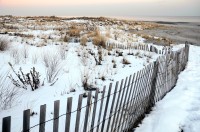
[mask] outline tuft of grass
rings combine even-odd
[[[82,46],[86,46],[86,44],[88,41],[88,40],[87,36],[83,36],[82,38],[81,36],[80,43]]]
[[[70,39],[69,36],[66,35],[63,40],[65,42],[69,42]]]
[[[125,58],[122,59],[122,64],[129,65],[127,64],[131,64],[131,62]]]
[[[105,50],[106,46],[106,42],[107,40],[105,39],[107,38],[101,35],[98,35],[94,37],[92,41],[94,45],[101,47],[103,47]]]
[[[80,37],[80,30],[78,29],[70,29],[69,32],[69,36],[72,37]]]
[[[81,30],[77,27],[79,26],[77,26],[74,24],[73,24],[70,29],[68,33],[70,37],[80,37],[80,34]]]

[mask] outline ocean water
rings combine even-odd
[[[150,16],[152,17],[148,16],[134,16],[136,17],[132,16],[134,17],[118,17],[116,18],[127,19],[131,20],[144,21],[159,21],[174,22],[200,22],[200,16]]]
[[[129,20],[144,21],[158,21],[173,22],[198,22],[199,24],[200,20],[200,16],[135,16],[129,17],[123,16],[125,17],[121,16],[104,16],[107,17],[112,18],[125,19]],[[68,18],[73,17],[83,17],[81,16],[61,16],[59,17],[64,17]],[[90,16],[93,17],[101,17],[99,16]],[[90,17],[89,15],[88,17]]]

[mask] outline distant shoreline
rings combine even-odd
[[[171,22],[193,22],[191,23],[196,22],[200,22],[200,16],[140,16],[142,17],[138,16],[134,16],[132,17],[115,17],[114,18],[125,19],[129,20],[142,21],[156,22],[156,21]],[[114,17],[112,17],[110,17],[112,18]]]
[[[136,33],[156,36],[159,37],[165,37],[171,40],[174,44],[185,43],[187,40],[189,43],[190,44],[200,46],[200,22],[178,22],[160,21],[149,21],[149,23],[155,23],[159,25],[163,25],[165,27],[160,27],[149,29],[147,29],[139,31],[133,31],[131,32]],[[148,42],[156,44],[158,43],[151,40],[149,41],[148,39]],[[160,43],[161,45],[163,44],[161,43]]]

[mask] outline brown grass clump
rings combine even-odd
[[[63,39],[64,42],[69,42],[70,39],[69,36],[66,35]]]
[[[83,36],[82,38],[81,36],[80,43],[81,45],[86,46],[86,44],[88,41],[87,36]]]
[[[89,37],[93,37],[98,36],[100,35],[100,31],[97,29],[91,32],[89,32],[87,36]]]
[[[105,35],[107,38],[111,38],[111,36],[110,31],[107,31]]]
[[[80,30],[78,29],[70,29],[69,32],[69,36],[72,37],[80,37]]]
[[[95,36],[92,41],[94,45],[101,47],[106,48],[106,40],[107,42],[106,37],[105,37],[101,35],[97,35],[99,36]]]

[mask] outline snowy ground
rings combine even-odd
[[[11,23],[12,26],[16,26],[16,28],[9,28],[8,22],[2,31],[3,33],[5,29],[5,34],[0,35],[0,39],[5,37],[9,43],[9,49],[4,51],[0,51],[0,99],[3,100],[8,97],[5,93],[10,93],[9,89],[14,89],[16,92],[15,96],[9,104],[2,101],[0,103],[0,124],[2,123],[2,117],[11,116],[11,131],[18,132],[22,130],[23,116],[23,110],[30,109],[32,113],[38,113],[31,116],[30,122],[30,126],[38,124],[39,118],[40,105],[46,104],[47,106],[46,120],[53,118],[53,102],[56,100],[60,100],[60,115],[66,112],[66,102],[68,97],[73,97],[72,111],[77,109],[78,96],[83,93],[87,93],[89,91],[84,90],[82,82],[86,75],[88,78],[88,83],[92,85],[95,88],[99,88],[101,92],[104,86],[119,81],[134,73],[155,60],[159,55],[155,53],[138,50],[126,50],[115,48],[109,50],[104,48],[100,49],[90,41],[87,42],[85,46],[81,45],[80,42],[65,42],[62,32],[66,33],[69,29],[70,24],[75,23],[83,24],[84,20],[69,20],[57,22],[44,22],[43,26],[34,21],[25,20],[21,23]],[[115,30],[114,26],[96,26],[104,37],[109,30],[108,41],[110,44],[133,45],[144,44],[144,39],[134,34],[128,33],[121,29],[125,26],[121,25],[120,27],[116,24],[117,28]],[[19,80],[8,64],[9,61],[12,65],[14,70],[18,73],[20,66],[25,75],[27,73],[34,67],[40,73],[40,86],[36,91],[32,91],[29,85],[26,90],[20,87],[13,87],[11,80],[7,76],[11,75],[14,79]],[[47,80],[47,67],[44,60],[45,56],[50,58],[50,62],[58,60],[58,66],[59,72],[57,76],[58,80],[53,86]],[[96,65],[95,60],[90,51],[99,59],[100,51],[102,52],[102,65]],[[59,131],[63,131],[65,124],[65,118],[60,118],[60,124]],[[46,131],[52,131],[52,122],[46,123]],[[82,37],[87,33],[86,29],[81,29],[80,37]],[[130,64],[122,64],[123,59],[129,60]],[[72,122],[74,122],[76,115],[72,115]],[[117,52],[123,52],[123,55],[118,56]],[[83,99],[83,106],[86,105],[86,99]],[[91,23],[98,25],[99,22],[91,22],[87,26]],[[31,131],[38,131],[38,126]],[[83,124],[81,124],[80,131],[83,129]],[[89,36],[88,32],[88,40],[93,38]],[[4,87],[4,90],[9,92],[3,92],[2,87]],[[84,118],[85,117],[81,117],[81,123]],[[6,79],[2,81],[2,76]],[[71,127],[71,132],[75,128]],[[61,25],[64,26],[57,30]],[[17,36],[18,32],[22,35]],[[22,28],[23,24],[27,25]],[[84,113],[84,108],[81,112]],[[76,91],[71,92],[72,89]],[[23,37],[27,35],[29,37]],[[72,123],[72,126],[76,125]],[[0,125],[0,131],[2,126]]]
[[[194,46],[190,46],[189,62],[186,68],[179,76],[179,78],[176,87],[164,97],[161,101],[157,102],[152,112],[148,115],[146,115],[146,117],[143,121],[137,129],[136,127],[136,132],[199,132],[200,130],[200,51],[200,47]]]
[[[26,19],[21,23],[14,22],[10,24],[0,25],[4,27],[1,31],[3,33],[0,36],[7,38],[10,42],[10,47],[8,50],[0,52],[0,86],[1,88],[1,84],[6,85],[5,90],[12,88],[17,91],[17,96],[11,101],[11,105],[0,101],[0,123],[2,125],[2,118],[8,116],[12,117],[11,125],[12,124],[11,130],[14,132],[22,131],[23,110],[30,109],[32,113],[39,113],[31,116],[30,122],[30,126],[38,124],[39,118],[40,105],[47,104],[46,120],[53,118],[53,102],[56,100],[60,100],[60,115],[66,112],[66,102],[68,97],[73,97],[72,111],[77,109],[78,96],[83,93],[88,93],[83,87],[83,81],[88,75],[88,83],[102,91],[103,87],[121,80],[143,68],[150,63],[156,60],[159,54],[140,50],[135,50],[119,49],[114,47],[110,49],[98,48],[99,46],[94,45],[91,40],[95,37],[90,35],[96,32],[87,29],[93,25],[97,28],[102,36],[107,37],[107,42],[111,45],[122,45],[128,46],[145,45],[144,39],[134,34],[126,33],[127,24],[121,24],[118,22],[109,25],[104,23],[103,26],[97,26],[103,24],[98,21],[97,22],[81,20],[70,20],[55,22],[46,22],[45,20],[42,22],[34,21]],[[18,79],[7,62],[11,62],[15,71],[18,72],[21,66],[23,73],[28,73],[33,66],[40,74],[41,83],[39,88],[32,92],[29,85],[27,90],[17,87],[13,87],[11,80],[7,78],[2,81],[1,76],[12,75],[14,79]],[[83,25],[84,21],[86,23],[85,28],[77,26],[81,30],[79,39],[87,34],[88,40],[84,46],[79,43],[81,42],[65,42],[64,39],[69,29],[73,27],[74,23],[78,25]],[[46,56],[50,58],[50,62],[54,61],[58,59],[59,65],[58,64],[59,74],[55,77],[59,80],[52,86],[47,80],[47,67],[44,59]],[[102,54],[102,65],[97,65],[94,56],[90,53],[92,52],[98,59],[100,55],[99,50]],[[65,126],[65,118],[60,119],[60,124],[59,131],[63,131]],[[52,122],[46,124],[46,131],[52,131]],[[80,132],[83,128],[83,114],[82,114]],[[172,48],[176,50],[184,46],[183,45],[179,45]],[[130,64],[124,64],[123,59],[129,60]],[[75,124],[72,123],[71,131],[74,131]],[[72,115],[72,122],[74,122],[76,114]],[[86,105],[86,99],[83,99],[83,106]],[[31,131],[38,131],[38,126]],[[0,88],[0,97],[3,92]],[[130,26],[137,29],[134,24]],[[119,55],[119,52],[123,52],[123,55]],[[163,49],[161,45],[158,49]],[[41,85],[43,81],[45,85]],[[5,108],[2,104],[6,104]],[[84,108],[81,113],[84,113]],[[71,92],[72,89],[76,91]],[[0,130],[0,132],[2,126],[0,125]],[[92,94],[94,97],[94,92]]]

